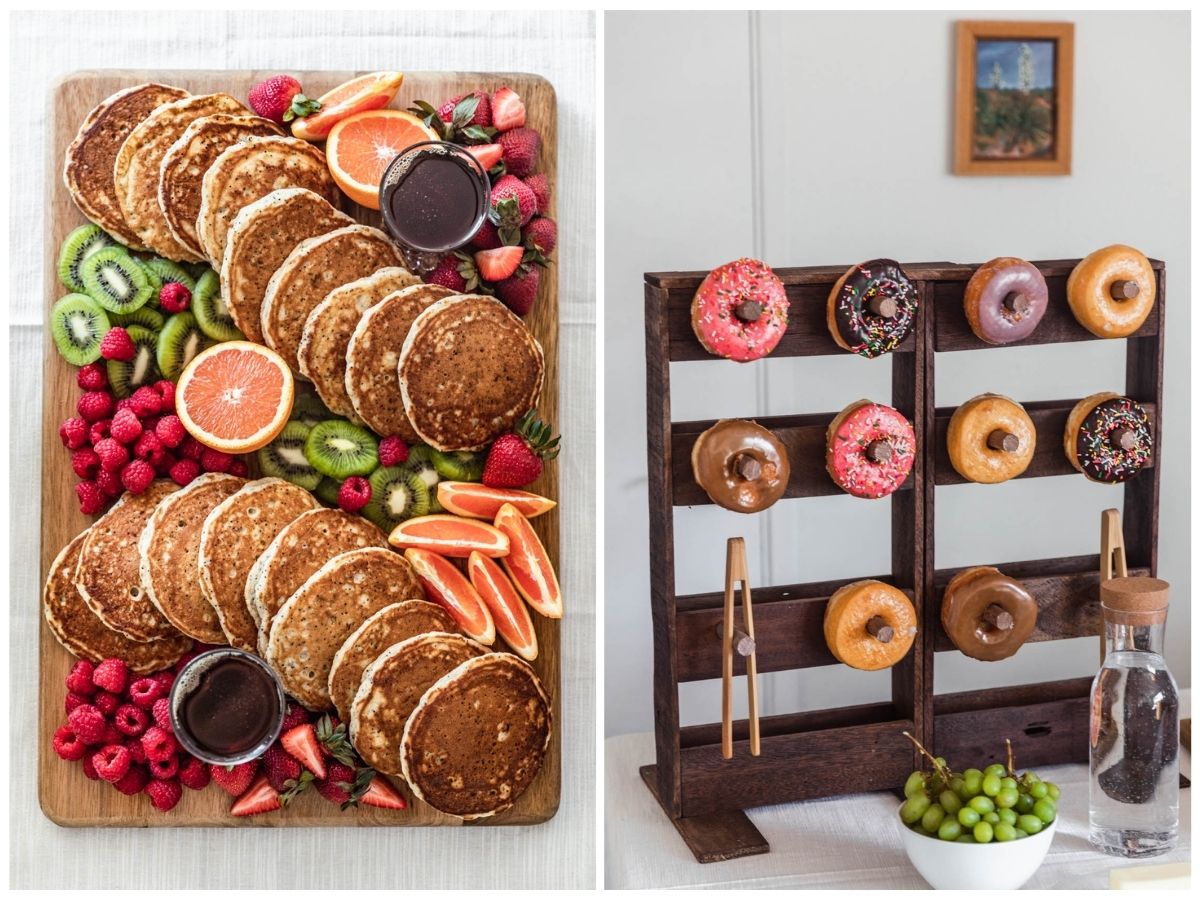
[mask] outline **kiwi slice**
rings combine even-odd
[[[189,292],[194,294],[197,282],[188,272],[175,262],[158,257],[153,257],[143,261],[144,267],[150,270],[158,282],[158,288],[161,289],[162,285],[169,282],[182,283],[188,288]]]
[[[305,441],[304,454],[311,465],[322,474],[340,480],[355,475],[367,475],[378,466],[378,445],[375,436],[367,429],[354,425],[344,419],[332,419],[320,423],[313,427]]]
[[[244,339],[244,335],[236,327],[228,307],[221,295],[219,278],[216,273],[210,269],[197,279],[191,302],[191,311],[195,314],[199,327],[208,337],[217,342]]]
[[[73,230],[66,238],[60,250],[58,262],[58,272],[61,283],[72,291],[78,293],[86,293],[86,288],[80,272],[81,263],[89,256],[100,250],[115,244],[112,238],[97,225],[89,223]]]
[[[283,478],[312,492],[321,481],[321,473],[315,470],[307,460],[304,451],[305,441],[311,430],[301,423],[292,421],[286,424],[278,436],[270,443],[257,451],[257,458],[260,470],[263,475]]]
[[[52,308],[50,316],[50,328],[52,337],[58,352],[72,365],[82,366],[97,361],[100,357],[100,343],[111,326],[105,311],[87,295],[73,293],[63,296]]]
[[[479,455],[466,451],[459,451],[443,452],[432,448],[432,455],[431,462],[439,476],[445,480],[470,482],[477,481],[481,478],[485,460]]]
[[[367,478],[371,488],[371,499],[361,511],[364,516],[387,532],[406,519],[428,514],[430,510],[430,491],[421,477],[406,466],[378,468]]]
[[[188,363],[211,343],[198,326],[195,316],[190,311],[170,315],[158,336],[156,351],[156,361],[160,372],[171,381],[176,381]]]
[[[135,347],[135,355],[131,361],[107,360],[108,380],[113,393],[117,398],[123,398],[128,396],[139,387],[152,384],[161,378],[156,362],[158,334],[144,327],[135,325],[125,328]]]
[[[156,332],[161,331],[166,321],[162,313],[147,305],[126,314],[111,313],[109,318],[113,325],[118,325],[124,327],[131,325],[137,325]]]
[[[308,390],[302,390],[297,384],[292,409],[289,419],[302,422],[311,429],[321,422],[334,418],[333,414],[323,403],[316,394]]]
[[[415,444],[410,447],[409,455],[405,462],[404,466],[419,476],[426,487],[429,495],[430,514],[445,511],[437,499],[436,484],[442,480],[433,462],[433,455],[436,451],[428,445],[422,444]]]
[[[108,311],[118,313],[128,313],[145,305],[153,293],[153,287],[140,265],[122,249],[114,246],[100,249],[85,258],[80,266],[80,273],[88,295]]]
[[[323,476],[313,492],[318,499],[323,503],[328,506],[334,507],[338,506],[338,496],[342,482],[328,477]]]

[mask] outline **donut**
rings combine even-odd
[[[789,302],[782,282],[764,262],[754,259],[742,258],[712,270],[704,279],[693,298],[691,309],[692,327],[700,343],[709,353],[739,362],[749,362],[764,357],[775,348],[787,328]]]
[[[1006,397],[996,394],[981,394],[956,409],[949,423],[946,440],[950,460],[955,470],[968,481],[986,484],[1000,483],[1016,477],[1025,471],[1033,457],[1036,445],[1036,432],[1033,422],[1021,405]]]
[[[860,498],[877,499],[891,494],[906,480],[914,462],[916,450],[916,438],[912,426],[903,415],[891,407],[861,400],[849,405],[832,420],[827,431],[826,468],[835,483],[845,492]]]
[[[1004,659],[1016,653],[1034,629],[1037,619],[1037,603],[1020,582],[1003,574],[994,567],[981,566],[963,570],[952,578],[942,596],[941,617],[943,628],[954,644],[963,654],[975,659],[989,661]]]
[[[1091,333],[1102,338],[1119,338],[1128,336],[1139,329],[1153,308],[1156,292],[1154,272],[1148,259],[1136,249],[1125,245],[1116,244],[1093,252],[1086,257],[1072,270],[1067,282],[1067,299],[1075,319]]]
[[[824,617],[824,635],[828,648],[838,661],[857,669],[872,671],[890,667],[904,657],[912,646],[917,629],[917,617],[912,603],[901,590],[878,580],[864,580],[842,586],[829,598]]]
[[[895,260],[876,259],[850,267],[834,285],[827,302],[827,326],[836,343],[842,348],[867,358],[874,358],[891,351],[908,335],[914,324],[918,306],[918,291]]]
[[[1092,481],[1115,484],[1127,481],[1150,462],[1153,452],[1153,442],[1148,415],[1141,404],[1112,392],[1093,394],[1078,402],[1071,411],[1064,432],[1064,450],[1070,463]]]
[[[964,295],[964,309],[970,328],[980,340],[993,345],[1003,345],[1028,338],[1034,331],[1046,310],[1048,299],[1046,282],[1040,270],[1025,260],[1011,257],[999,257],[986,262],[976,270],[967,284]]]
[[[785,493],[790,477],[790,465],[785,447],[772,432],[752,421],[733,419],[721,420],[699,435],[692,447],[691,459],[695,480],[718,506],[737,512],[754,513],[770,507]]]

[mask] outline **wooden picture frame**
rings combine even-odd
[[[955,174],[992,176],[1069,175],[1071,171],[1073,98],[1073,22],[961,21],[956,23],[956,79],[953,170]],[[986,87],[981,85],[978,70],[981,51],[993,60]],[[976,121],[981,109],[987,111],[988,125]]]

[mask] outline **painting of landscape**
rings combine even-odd
[[[1051,40],[997,40],[979,39],[976,44],[974,127],[972,137],[972,155],[976,160],[1024,160],[1049,159],[1055,157],[1055,42]]]

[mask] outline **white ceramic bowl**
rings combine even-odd
[[[983,844],[956,843],[921,834],[900,823],[904,846],[910,861],[930,886],[936,889],[957,889],[972,890],[1020,888],[1037,870],[1051,846],[1058,818],[1038,834],[1018,840]]]

